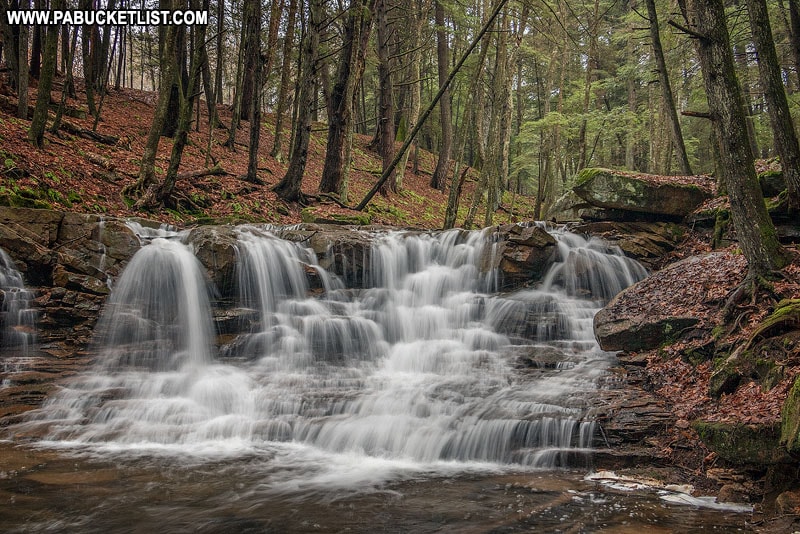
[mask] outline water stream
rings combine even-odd
[[[550,473],[553,468],[588,468],[598,433],[587,406],[614,355],[602,352],[593,338],[592,317],[616,292],[647,275],[642,266],[601,243],[554,228],[559,250],[544,278],[532,288],[506,294],[496,293],[497,273],[481,271],[482,261],[493,245],[483,232],[454,231],[431,235],[394,232],[374,234],[370,265],[365,270],[364,287],[345,287],[342,279],[320,267],[312,250],[277,237],[274,227],[238,227],[238,311],[242,323],[233,335],[216,337],[213,326],[215,295],[190,247],[174,231],[141,232],[146,242],[118,279],[95,332],[95,367],[68,382],[11,434],[40,436],[37,450],[69,455],[105,481],[84,484],[82,512],[60,526],[85,530],[87,522],[116,530],[140,505],[155,513],[162,484],[179,500],[165,507],[161,521],[184,521],[202,531],[247,531],[246,523],[213,528],[213,522],[230,513],[255,522],[252,531],[309,531],[327,520],[329,529],[366,531],[381,507],[417,488],[421,499],[400,514],[410,522],[414,510],[434,501],[447,508],[439,483],[460,485],[464,503],[453,514],[415,527],[409,523],[396,531],[428,531],[459,519],[459,532],[471,524],[481,532],[489,529],[485,520],[461,521],[484,507],[466,496],[481,486],[505,504],[509,483],[530,492],[518,473]],[[564,471],[544,478],[560,489],[529,505],[532,523],[503,503],[503,520],[523,529],[535,524],[536,510],[568,510],[578,502],[600,499],[574,471]],[[41,474],[38,489],[46,493],[63,466],[54,459],[55,471]],[[291,503],[304,510],[324,502],[326,509],[307,510],[306,524],[286,512]],[[360,502],[370,510],[355,527],[346,518]],[[105,516],[111,506],[101,495],[114,501],[122,523]],[[310,292],[311,273],[323,289]],[[334,520],[333,502],[345,507]],[[553,516],[552,529],[564,520]],[[562,503],[554,495],[572,495]]]
[[[2,292],[2,306],[0,306],[0,324],[2,325],[0,333],[0,344],[4,349],[15,348],[24,354],[35,344],[35,326],[36,312],[29,303],[34,299],[33,293],[26,289],[21,274],[17,269],[13,261],[4,250],[0,249],[0,292]]]

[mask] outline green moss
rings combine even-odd
[[[574,179],[574,185],[579,186],[584,184],[589,181],[596,176],[600,174],[607,173],[609,174],[613,172],[609,169],[601,168],[585,168],[576,175]]]
[[[306,223],[311,223],[315,222],[317,217],[315,207],[305,207],[301,212],[301,220]]]
[[[371,223],[371,215],[368,213],[359,213],[351,215],[338,214],[334,214],[332,217],[334,220],[344,222],[348,224],[359,225],[367,225]]]
[[[718,454],[721,459],[736,465],[749,465],[764,466],[783,462],[788,459],[784,449],[780,445],[780,427],[776,424],[755,425],[733,424],[715,422],[695,421],[692,426],[698,433],[701,439],[707,447]]]
[[[781,411],[781,428],[780,443],[785,446],[790,453],[795,454],[800,453],[800,376],[795,381],[785,401]]]

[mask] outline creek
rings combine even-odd
[[[633,493],[589,480],[593,449],[604,442],[591,402],[606,379],[615,355],[600,350],[593,336],[592,317],[616,293],[647,275],[642,266],[601,242],[549,227],[558,249],[544,277],[532,287],[509,293],[498,292],[497,272],[480,270],[487,256],[496,253],[485,232],[453,231],[435,234],[374,232],[370,263],[356,276],[338,276],[322,268],[310,248],[280,239],[277,227],[237,227],[236,329],[220,335],[214,324],[218,300],[183,233],[135,228],[145,242],[116,281],[96,328],[91,350],[95,361],[86,371],[65,380],[37,411],[3,432],[0,495],[7,503],[0,515],[10,531],[205,531],[209,532],[466,531],[628,531],[661,528],[665,531],[744,528],[744,516],[665,501],[666,492],[653,489]],[[346,287],[345,279],[361,279],[359,287]]]

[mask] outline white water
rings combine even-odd
[[[17,270],[13,261],[4,250],[0,249],[0,291],[2,291],[2,307],[0,307],[0,345],[7,348],[11,347],[21,350],[23,354],[28,352],[35,342],[35,327],[36,311],[30,307],[30,302],[34,297],[33,293],[25,288],[21,273]]]
[[[51,398],[28,425],[46,425],[49,445],[126,454],[163,454],[199,458],[256,454],[272,463],[274,486],[313,484],[363,485],[422,471],[463,471],[507,466],[550,467],[568,464],[592,446],[595,430],[585,405],[612,357],[597,348],[590,325],[595,311],[616,291],[645,276],[644,268],[595,242],[558,230],[559,256],[538,288],[505,295],[491,295],[496,273],[479,273],[480,258],[489,239],[481,232],[452,231],[436,235],[383,234],[375,237],[368,289],[344,288],[338,279],[320,269],[311,251],[272,236],[266,228],[239,228],[240,305],[244,310],[241,333],[217,349],[211,337],[211,309],[200,266],[190,250],[177,239],[155,238],[138,252],[118,281],[97,329],[97,365]],[[320,297],[308,298],[308,272],[319,275],[326,290]]]

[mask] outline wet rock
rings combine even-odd
[[[606,169],[592,168],[581,171],[576,177],[576,185],[572,188],[576,194],[594,207],[623,210],[637,213],[658,214],[670,217],[683,217],[691,213],[703,202],[712,197],[712,189],[708,179],[696,177],[690,182],[684,177],[669,180],[665,177],[620,172]]]
[[[56,261],[56,256],[52,250],[41,244],[24,229],[18,226],[13,228],[5,224],[0,224],[0,248],[4,249],[15,261],[18,270],[24,274],[27,281],[34,284],[46,283],[50,280],[53,267]]]
[[[655,349],[676,338],[680,332],[697,324],[700,319],[693,317],[687,317],[641,316],[633,318],[619,318],[615,315],[614,300],[609,305],[598,312],[594,319],[594,325],[595,335],[602,349],[608,351],[624,350],[629,351],[639,351]]]
[[[235,228],[231,226],[202,226],[192,230],[187,239],[188,244],[192,246],[197,258],[205,268],[208,276],[223,299],[235,297],[237,282],[237,274],[238,254],[237,243],[238,239]]]
[[[579,225],[571,229],[576,232],[588,234],[602,238],[612,246],[618,246],[626,255],[651,266],[656,263],[668,253],[676,248],[687,231],[687,227],[676,223],[660,221],[652,222],[623,222],[601,221]]]
[[[494,234],[494,238],[497,244],[497,248],[487,247],[480,261],[481,271],[486,272],[495,269],[499,270],[501,289],[512,289],[520,287],[529,282],[540,279],[550,264],[555,253],[557,243],[554,237],[540,226],[505,225],[498,227]]]
[[[9,227],[35,242],[48,248],[53,246],[58,238],[59,230],[65,213],[56,211],[41,209],[6,207],[0,206],[0,223]]]
[[[750,497],[748,491],[742,484],[734,483],[730,484],[727,484],[721,487],[716,500],[720,503],[746,503],[750,502]]]
[[[78,291],[100,295],[107,295],[111,291],[105,281],[92,276],[70,272],[63,265],[59,264],[54,270],[53,275],[53,284],[58,287],[62,287]]]
[[[366,275],[370,265],[373,240],[368,232],[371,227],[356,227],[325,224],[302,224],[292,228],[281,230],[279,234],[281,238],[305,245],[313,250],[321,267],[335,274],[343,279],[348,287],[364,287]]]

